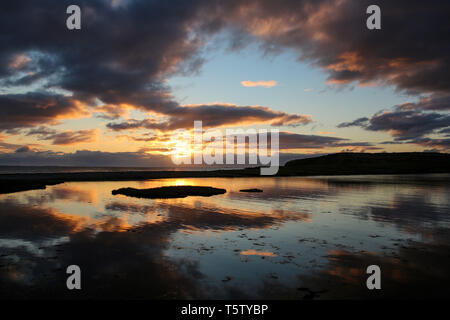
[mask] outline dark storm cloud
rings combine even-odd
[[[360,126],[361,127],[371,131],[383,131],[390,132],[396,140],[405,140],[418,138],[428,134],[436,133],[440,129],[450,127],[450,115],[446,114],[418,112],[419,111],[409,111],[395,110],[377,113],[369,119],[365,118],[361,118],[349,123],[341,123],[338,127]]]
[[[319,135],[310,135],[287,132],[279,132],[279,150],[302,149],[318,149],[342,147],[346,147],[355,148],[359,150],[368,150],[372,148],[375,148],[371,142],[356,142],[344,138]],[[242,134],[234,134],[238,138],[245,138],[246,145],[248,146],[249,142],[248,135]],[[267,147],[271,147],[272,141],[271,133],[269,131],[267,141]],[[224,142],[227,140],[227,137],[223,136]],[[298,154],[297,158],[302,155]]]
[[[450,7],[447,1],[435,1],[424,10],[423,2],[400,0],[395,2],[384,0],[376,1],[382,9],[382,30],[370,31],[365,27],[366,9],[372,2],[368,1],[290,0],[271,1],[267,0],[233,1],[171,1],[169,6],[165,1],[130,1],[123,7],[111,6],[107,0],[77,1],[83,9],[83,29],[77,33],[70,32],[65,27],[65,8],[72,2],[44,0],[36,7],[40,16],[33,10],[24,10],[31,1],[19,0],[6,5],[2,19],[2,33],[17,35],[12,39],[8,37],[9,47],[2,55],[11,61],[11,55],[36,48],[62,61],[59,65],[72,66],[63,82],[69,90],[97,95],[100,91],[112,88],[136,91],[144,88],[148,81],[161,72],[170,72],[177,68],[176,62],[184,58],[198,66],[199,58],[195,53],[201,44],[202,37],[189,40],[191,28],[197,28],[198,33],[210,34],[229,27],[243,34],[248,34],[263,40],[267,47],[278,46],[300,49],[305,59],[310,59],[331,72],[330,80],[359,80],[366,82],[378,79],[391,81],[401,87],[410,89],[419,88],[423,91],[449,90],[448,74],[449,48],[446,39],[448,28],[446,22]],[[113,101],[119,92],[104,92]],[[3,62],[1,70],[8,70],[7,65]],[[85,81],[88,74],[91,81]]]
[[[366,128],[373,131],[390,131],[393,136],[398,140],[412,139],[436,132],[436,130],[450,126],[450,115],[434,113],[428,113],[409,111],[395,111],[393,112],[385,112],[374,115],[370,120]]]
[[[137,120],[133,119],[123,122],[107,124],[107,127],[115,131],[135,129],[154,129],[163,131],[181,128],[189,129],[194,127],[194,121],[201,120],[203,127],[214,127],[239,125],[265,123],[278,126],[283,125],[294,126],[311,123],[312,121],[309,116],[305,116],[276,111],[264,107],[256,106],[241,106],[221,104],[213,104],[209,105],[199,105],[178,107],[166,113],[170,118],[166,121],[160,121],[152,119]]]
[[[145,105],[146,99],[154,98],[165,91],[159,80],[160,73],[172,73],[180,60],[188,60],[195,52],[199,44],[196,40],[188,41],[188,27],[195,20],[197,7],[196,2],[172,1],[169,7],[165,1],[133,1],[125,8],[115,8],[106,1],[98,0],[76,2],[83,10],[83,29],[77,32],[71,32],[65,27],[66,9],[72,1],[56,1],[46,0],[36,3],[24,0],[20,0],[6,4],[1,17],[1,32],[4,36],[2,47],[7,49],[2,55],[10,59],[2,59],[2,70],[11,72],[10,61],[14,55],[36,51],[52,60],[59,68],[66,68],[53,83],[73,92],[78,96],[91,96],[100,98],[105,102],[118,103],[125,96],[136,103]]]
[[[230,122],[240,117],[249,118],[253,117],[266,119],[276,112],[266,108],[243,107],[238,109],[209,105],[186,109],[173,100],[169,88],[164,84],[167,77],[177,72],[188,73],[196,70],[202,65],[202,58],[198,53],[206,37],[220,30],[212,27],[220,16],[218,12],[226,13],[227,7],[223,7],[221,2],[197,1],[171,1],[169,6],[165,1],[130,1],[118,6],[104,0],[78,1],[82,11],[83,28],[75,32],[67,30],[65,23],[65,9],[71,2],[45,0],[31,6],[34,10],[27,10],[31,1],[20,0],[9,4],[0,17],[0,38],[5,49],[0,58],[0,80],[4,86],[30,85],[45,78],[44,88],[61,88],[74,94],[67,101],[76,100],[90,104],[99,100],[109,106],[100,116],[114,119],[122,115],[117,105],[126,104],[145,111],[155,111],[169,117],[169,122],[158,125],[172,128],[184,125],[194,119],[207,118],[219,123],[217,113]],[[309,122],[302,115],[281,115],[274,124],[303,124]],[[10,126],[21,127],[25,125],[12,119]],[[39,105],[41,97],[35,97],[34,104]],[[41,124],[48,123],[48,119],[41,119]],[[219,20],[218,25],[225,27]],[[233,8],[239,4],[234,2]]]
[[[45,0],[38,3],[21,0],[5,4],[0,16],[0,40],[2,51],[0,58],[0,80],[3,87],[32,84],[46,77],[44,87],[53,87],[60,88],[73,92],[73,97],[66,97],[55,94],[30,93],[22,95],[0,95],[0,115],[4,122],[0,121],[0,130],[10,129],[52,123],[57,117],[71,113],[76,109],[74,98],[83,102],[91,102],[95,97],[108,104],[129,103],[148,110],[159,110],[178,106],[171,99],[168,90],[163,84],[162,79],[177,70],[180,60],[188,64],[200,43],[196,40],[188,41],[188,26],[195,18],[195,3],[173,2],[168,6],[163,1],[135,1],[125,8],[112,6],[106,1],[81,1],[77,2],[83,9],[83,28],[78,32],[71,32],[65,27],[66,9],[72,1],[55,1]],[[53,108],[46,108],[50,103]]]
[[[54,123],[59,119],[66,117],[76,117],[84,114],[83,108],[76,104],[68,97],[60,95],[38,92],[33,93],[19,94],[12,94],[0,95],[0,130],[12,131],[18,128],[30,127],[44,123]]]
[[[0,94],[0,130],[14,131],[20,128],[52,123],[57,119],[80,115],[80,103],[91,104],[99,100],[109,106],[101,115],[117,120],[123,113],[116,107],[124,104],[146,111],[154,111],[166,117],[164,122],[149,120],[143,125],[155,128],[169,129],[190,126],[194,120],[204,120],[207,126],[215,126],[246,122],[263,122],[275,125],[296,125],[310,122],[305,116],[280,113],[266,108],[211,105],[183,107],[173,100],[170,89],[165,83],[167,78],[176,73],[188,73],[198,70],[203,60],[199,53],[210,36],[226,29],[231,31],[230,46],[236,49],[253,40],[258,41],[267,52],[277,52],[286,48],[297,50],[302,59],[310,62],[326,71],[331,83],[345,84],[353,81],[367,86],[375,82],[392,85],[410,92],[430,94],[433,102],[424,101],[403,108],[435,110],[448,110],[450,51],[447,38],[449,27],[447,20],[450,9],[450,2],[437,0],[425,6],[422,1],[377,1],[382,10],[382,30],[371,31],[365,27],[366,9],[371,1],[292,0],[208,1],[204,0],[184,1],[126,1],[120,3],[102,0],[78,1],[82,11],[82,29],[75,32],[67,30],[65,10],[73,1],[42,0],[38,4],[29,0],[19,0],[5,3],[0,14],[0,82],[7,90],[19,86],[41,85],[41,89],[58,88],[72,92],[73,96],[64,96],[54,93]],[[109,125],[113,129],[120,129],[123,123]],[[140,123],[132,122],[124,126],[138,127]]]
[[[407,110],[440,111],[450,111],[450,95],[431,95],[426,97],[421,98],[418,102],[412,103],[405,103],[397,106],[397,109],[402,110]]]
[[[333,83],[348,83],[354,81],[366,86],[375,81],[394,85],[398,88],[413,92],[450,92],[450,47],[448,43],[450,3],[445,0],[438,0],[426,4],[419,0],[410,1],[404,0],[395,1],[381,0],[375,3],[381,8],[382,18],[382,29],[374,31],[366,29],[366,8],[374,3],[368,0],[358,1],[346,0],[338,1],[322,0],[307,0],[303,1],[287,0],[274,1],[267,0],[229,1],[221,3],[227,13],[222,15],[223,23],[233,24],[234,28],[264,41],[267,49],[282,47],[298,49],[305,60],[311,61],[329,72],[329,81]]]
[[[443,129],[439,131],[439,134],[443,134],[447,137],[450,137],[450,127]]]
[[[31,51],[26,53],[13,53],[6,57],[0,55],[0,63],[4,63],[4,68],[0,68],[0,85],[3,87],[28,86],[39,81],[45,81],[46,78],[50,76],[55,75],[62,70],[60,65],[54,56],[46,55],[35,51]],[[8,47],[4,52],[8,52]]]
[[[286,125],[290,125],[295,126],[312,122],[311,117],[301,115],[291,114],[279,111],[275,111],[265,107],[257,106],[243,106],[215,104],[208,105],[197,105],[178,108],[174,111],[172,120],[168,129],[192,127],[194,120],[202,120],[205,127],[214,127],[237,124],[268,123],[275,126]]]
[[[141,129],[161,129],[165,127],[166,126],[162,125],[157,121],[153,119],[138,120],[134,119],[131,119],[126,121],[117,123],[108,123],[106,126],[110,129],[114,130],[115,131],[130,130]],[[194,124],[192,123],[191,127]]]
[[[362,126],[366,125],[366,124],[369,119],[370,118],[364,117],[362,117],[350,122],[345,122],[338,125],[336,126],[339,128],[343,128],[355,126]]]
[[[404,104],[397,106],[391,111],[384,111],[376,114],[369,118],[360,118],[353,121],[339,124],[338,127],[342,128],[356,126],[363,128],[370,131],[382,131],[389,132],[395,140],[382,142],[379,144],[392,145],[408,143],[416,144],[425,147],[430,148],[435,151],[446,151],[450,150],[449,138],[430,138],[426,135],[441,135],[445,137],[449,137],[450,127],[450,115],[447,113],[441,114],[441,113],[421,111],[434,108],[426,108],[422,100],[415,104]]]

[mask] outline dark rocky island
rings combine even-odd
[[[227,193],[225,189],[202,186],[164,186],[166,187],[161,187],[145,189],[125,188],[118,189],[112,191],[112,194],[115,195],[119,194],[134,197],[141,198],[156,199],[179,198],[184,198],[188,196],[200,196],[207,197],[215,195]]]
[[[239,191],[241,192],[254,193],[258,193],[263,192],[263,190],[255,188],[251,188],[253,189],[243,189]]]

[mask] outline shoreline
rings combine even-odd
[[[0,174],[0,194],[11,193],[39,189],[45,189],[47,185],[53,185],[67,182],[110,181],[131,181],[176,178],[232,178],[247,177],[251,178],[264,177],[313,176],[365,175],[396,174],[441,174],[450,173],[450,154],[428,153],[392,153],[374,154],[340,153],[320,157],[297,160],[293,160],[280,167],[277,175],[267,176],[260,175],[260,167],[241,169],[229,169],[205,171],[136,171],[100,172],[36,173],[20,173]]]
[[[450,172],[446,171],[414,172],[372,172],[368,171],[363,173],[321,172],[298,173],[280,172],[276,175],[268,176],[263,176],[259,174],[259,170],[218,170],[205,172],[193,171],[177,171],[155,172],[87,172],[65,173],[31,173],[17,174],[0,174],[0,194],[5,194],[26,191],[41,189],[45,189],[49,186],[70,182],[93,182],[116,181],[134,181],[164,179],[189,178],[254,178],[299,177],[334,176],[394,175],[435,174],[445,174]]]

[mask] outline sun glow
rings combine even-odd
[[[172,137],[172,138],[168,143],[170,149],[171,149],[171,156],[177,159],[184,158],[188,157],[192,155],[191,146],[190,144],[185,141],[187,140],[180,137]]]
[[[188,184],[186,180],[182,179],[179,179],[175,180],[175,185],[178,186],[183,186]]]

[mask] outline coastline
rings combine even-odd
[[[362,175],[395,174],[419,174],[450,173],[450,154],[432,153],[391,153],[373,154],[341,153],[307,159],[293,160],[280,167],[278,173],[272,176],[261,176],[259,167],[231,170],[191,171],[136,171],[100,172],[32,173],[0,174],[0,194],[11,193],[39,189],[45,189],[47,185],[53,185],[66,182],[99,181],[133,181],[155,179],[180,178],[224,178],[247,177],[255,178],[260,177],[312,176]]]

